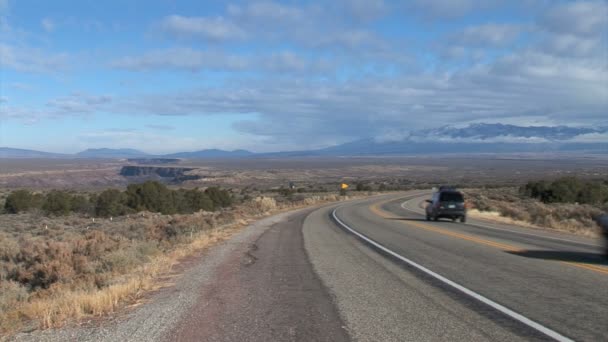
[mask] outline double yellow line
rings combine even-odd
[[[476,237],[471,235],[459,233],[420,222],[412,221],[408,221],[407,223],[403,222],[402,223],[422,229],[457,238],[492,247],[510,252],[524,252],[526,250],[509,244],[501,243]],[[608,268],[586,263],[563,261],[559,261],[561,263],[589,270],[603,274],[608,274]],[[372,212],[381,217],[386,218],[390,218],[393,216],[380,208],[381,205],[395,200],[392,199],[373,204],[369,207]]]

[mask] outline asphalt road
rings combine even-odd
[[[601,247],[598,241],[573,236],[471,220],[467,224],[425,221],[420,205],[426,196],[411,192],[376,197],[284,213],[256,222],[229,240],[198,257],[192,257],[173,278],[175,283],[149,295],[144,303],[117,315],[109,320],[17,335],[14,339],[21,341],[362,341],[547,341],[553,340],[608,341],[608,264],[600,257]]]
[[[608,341],[608,264],[601,257],[601,246],[599,241],[534,230],[470,220],[469,224],[454,223],[449,221],[427,222],[419,205],[427,196],[401,196],[366,200],[321,210],[311,214],[304,224],[304,232],[311,258],[321,278],[335,295],[337,306],[353,336],[365,340],[479,340],[552,339],[591,341]],[[345,227],[338,228],[345,225],[366,238],[357,237]],[[382,247],[371,247],[368,238]],[[456,289],[451,283],[455,283],[466,290]],[[350,258],[339,260],[344,254],[349,254]],[[333,213],[339,224],[329,218]],[[384,259],[379,261],[372,252]],[[351,289],[355,283],[360,290]],[[495,309],[494,304],[506,310]],[[365,306],[365,315],[360,312]]]

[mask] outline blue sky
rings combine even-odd
[[[390,1],[378,0],[291,1],[57,1],[0,0],[0,145],[57,152],[74,152],[93,147],[127,147],[158,153],[214,148],[268,151],[318,148],[365,137],[398,139],[413,130],[456,124],[498,122],[522,125],[554,125],[595,126],[608,124],[608,5],[606,1],[556,1],[534,0],[511,1],[435,0]],[[608,136],[586,137],[607,142]]]

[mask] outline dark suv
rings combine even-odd
[[[429,203],[426,208],[426,219],[436,221],[440,218],[449,218],[455,221],[459,218],[461,222],[466,222],[466,212],[463,194],[453,188],[441,187],[438,191],[434,193],[431,200],[425,200]]]
[[[608,214],[604,214],[597,218],[597,221],[601,228],[601,231],[604,238],[604,255],[608,260]]]

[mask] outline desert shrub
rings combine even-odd
[[[608,202],[608,183],[594,180],[590,180],[584,181],[574,177],[564,177],[553,181],[535,181],[529,182],[520,188],[520,193],[528,197],[536,198],[545,203],[579,203],[586,204],[601,205]]]
[[[96,215],[105,217],[123,215],[129,212],[127,205],[127,198],[126,194],[118,190],[114,189],[108,189],[99,194],[96,200],[95,211]]]
[[[205,190],[205,194],[211,199],[214,204],[214,208],[225,207],[229,207],[232,203],[232,198],[229,192],[218,187],[210,187]]]
[[[125,273],[133,268],[140,263],[140,259],[137,252],[134,248],[127,248],[113,251],[106,254],[101,257],[101,265],[104,271],[110,272]]]
[[[70,244],[66,242],[50,241],[48,243],[38,240],[24,240],[20,247],[19,253],[11,257],[12,268],[8,272],[8,279],[26,285],[32,290],[39,288],[45,289],[49,288],[52,284],[60,281],[65,282],[69,282],[75,273],[72,264],[72,250]]]
[[[160,250],[157,242],[153,241],[144,241],[137,244],[136,249],[138,257],[138,259],[142,261],[142,262],[146,262],[150,260],[150,257],[160,254],[161,250]]]
[[[20,247],[16,240],[12,238],[9,234],[0,231],[0,261],[8,261],[12,260],[13,256],[19,253]],[[0,277],[0,281],[4,278]]]
[[[4,211],[11,214],[23,212],[36,208],[44,209],[45,214],[55,216],[66,215],[70,213],[91,214],[104,217],[119,216],[134,212],[147,211],[165,214],[188,214],[202,210],[211,211],[231,206],[235,200],[229,191],[216,187],[210,187],[201,192],[198,188],[188,190],[184,189],[172,190],[162,183],[154,181],[149,181],[142,183],[129,185],[125,191],[121,191],[114,189],[109,189],[97,194],[84,195],[74,194],[60,190],[52,190],[45,196],[38,194],[34,194],[26,190],[17,190],[8,195],[4,205]]]
[[[154,212],[159,212],[165,214],[172,214],[177,211],[175,197],[175,193],[169,189],[162,183],[154,181],[148,181],[140,184],[132,184],[128,186],[126,191],[127,199],[127,205],[131,208],[137,211],[146,210]]]
[[[265,212],[276,209],[277,207],[277,203],[275,199],[271,197],[256,197],[252,202],[252,204],[253,208],[260,212]]]
[[[10,193],[6,199],[4,209],[5,207],[6,212],[13,214],[26,211],[30,209],[32,205],[33,198],[33,194],[29,191],[25,190],[17,190]]]
[[[72,195],[71,199],[70,200],[70,210],[74,212],[80,213],[84,213],[88,214],[92,213],[94,208],[91,204],[96,202],[90,202],[88,198],[82,195]],[[96,197],[95,200],[96,201]]]
[[[12,281],[7,281],[3,282],[0,282],[0,312],[5,312],[12,308],[19,303],[24,301],[28,298],[29,294],[26,287],[16,282]]]
[[[282,186],[278,190],[278,192],[281,196],[288,197],[292,196],[296,191],[295,189],[287,188],[286,188]]]
[[[370,191],[372,190],[370,185],[365,184],[361,182],[358,182],[356,185],[356,191]]]
[[[57,215],[66,215],[70,212],[71,208],[72,200],[72,196],[68,193],[64,191],[57,190],[53,190],[47,194],[44,202],[42,208],[46,214]]]
[[[209,211],[213,211],[214,207],[214,204],[210,197],[205,193],[196,188],[189,190],[180,190],[178,193],[181,197],[179,208],[179,213],[190,213],[195,212],[200,210]]]
[[[538,226],[577,233],[592,236],[598,227],[594,222],[594,218],[602,213],[602,209],[597,206],[587,204],[565,203],[544,203],[539,199],[526,197],[530,195],[521,192],[523,188],[471,189],[465,190],[467,204],[470,208],[485,212],[497,212],[503,217],[508,218]],[[535,189],[541,189],[546,186],[551,186],[551,182],[546,182]]]

